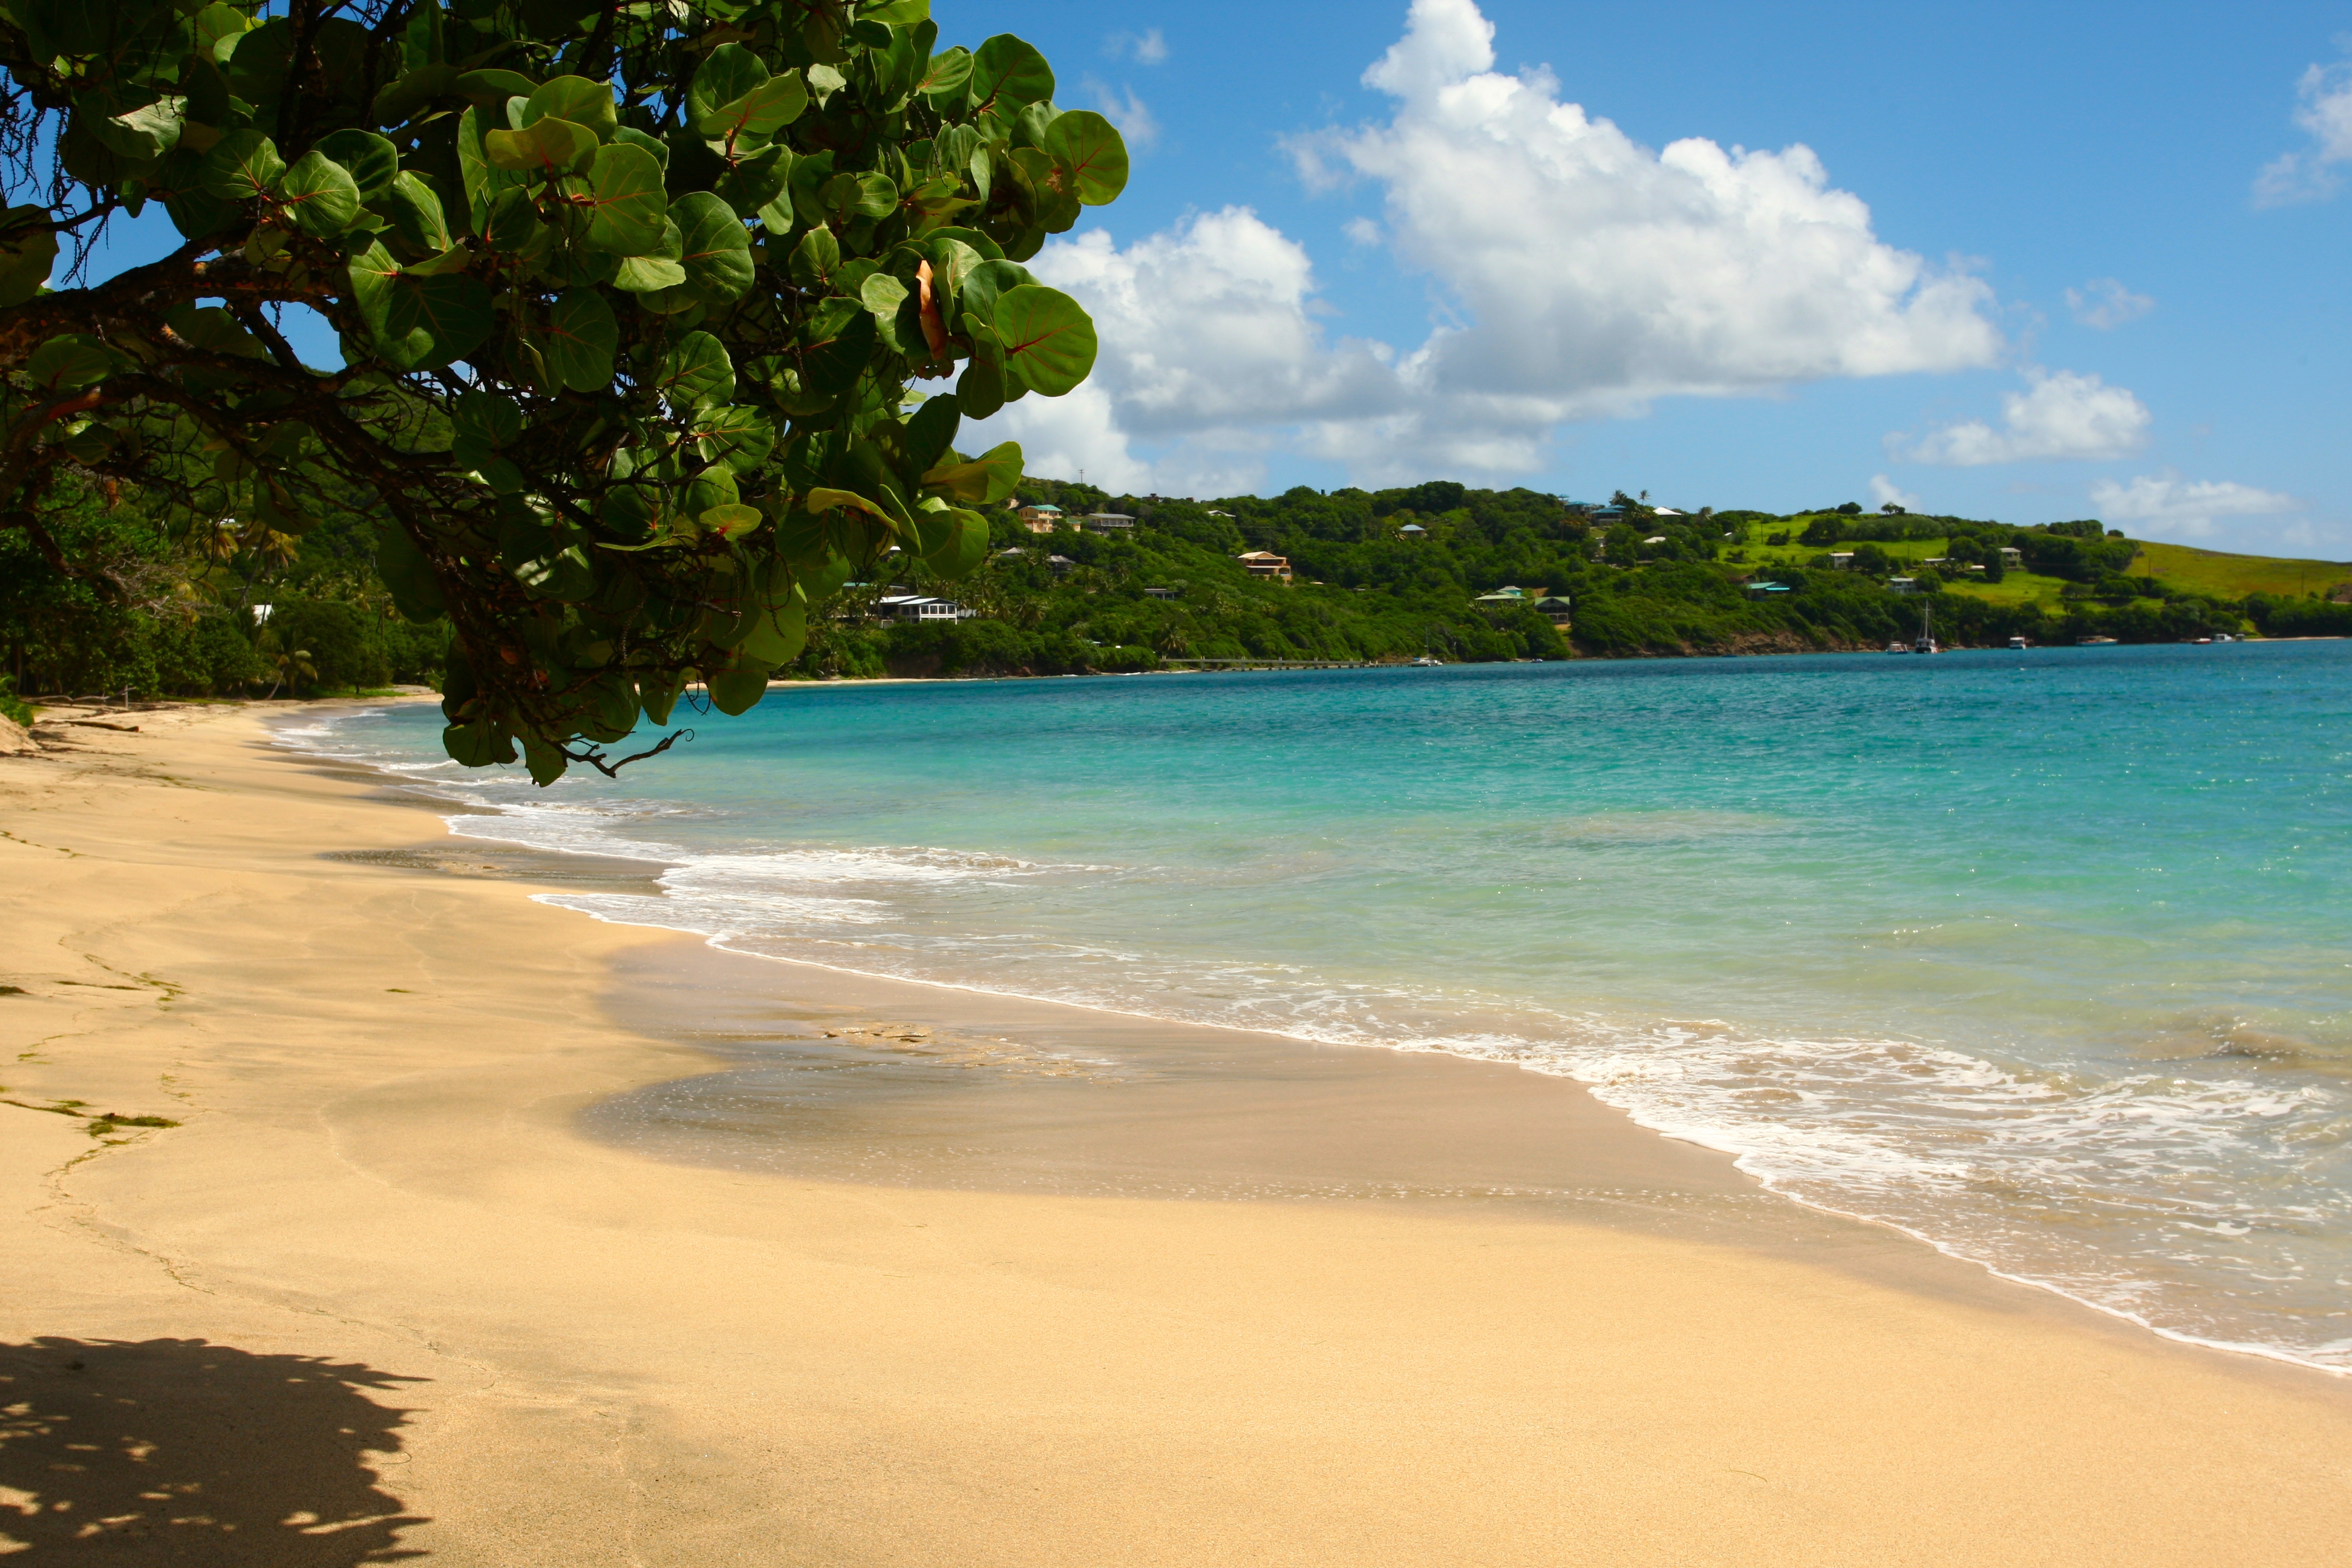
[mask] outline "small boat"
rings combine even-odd
[[[1932,635],[1931,626],[1932,609],[1923,605],[1922,626],[1918,636],[1912,646],[1912,653],[1923,655],[1931,655],[1939,652],[1938,646]]]
[[[1433,668],[1440,667],[1443,661],[1425,655],[1414,658],[1409,661],[1409,667],[1423,668]]]
[[[2216,633],[2210,640],[2215,644],[2233,643],[2239,639],[2232,635],[2224,633]]]
[[[1893,655],[1906,654],[1911,651],[1908,646],[1899,641],[1893,641],[1887,647],[1884,652]]]
[[[2013,636],[2008,639],[2007,647],[2011,650],[2020,651],[2029,650],[2032,646],[2023,636]]]
[[[2076,647],[2102,646],[2113,646],[2117,639],[2102,636],[2085,636],[2076,638]]]

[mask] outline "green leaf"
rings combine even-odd
[[[662,359],[655,385],[663,397],[680,409],[727,404],[733,396],[737,374],[726,349],[713,334],[696,331],[682,336]]]
[[[998,299],[992,324],[1002,343],[1007,381],[1050,396],[1063,395],[1082,383],[1092,368],[1097,351],[1097,332],[1090,320],[1072,297],[1041,285],[1030,284],[1014,289]]]
[[[949,514],[953,522],[945,541],[923,555],[924,563],[940,577],[952,580],[967,575],[985,559],[990,537],[986,520],[978,512],[958,509]]]
[[[617,321],[609,303],[591,289],[572,289],[563,294],[556,302],[543,342],[549,369],[563,385],[581,392],[601,391],[611,385],[619,338]]]
[[[384,193],[371,203],[373,208],[390,221],[394,233],[408,244],[436,253],[448,250],[451,243],[446,216],[438,195],[420,174],[404,170],[394,180]]]
[[[866,309],[878,316],[886,317],[894,316],[909,293],[907,284],[887,273],[877,272],[867,277],[860,286],[858,297]]]
[[[535,784],[543,789],[560,779],[568,769],[568,759],[552,744],[535,732],[525,731],[521,736],[525,764]]]
[[[648,153],[667,170],[671,152],[667,142],[646,132],[623,125],[612,132],[607,140],[637,147]]]
[[[115,368],[116,355],[98,338],[86,334],[66,334],[45,342],[22,363],[21,371],[43,391],[52,393],[84,389],[103,381]]]
[[[958,292],[961,310],[992,321],[999,299],[1012,289],[1038,281],[1032,273],[1019,264],[999,258],[982,262],[966,272]]]
[[[406,121],[433,100],[454,94],[461,74],[453,65],[428,62],[412,68],[379,91],[373,105],[373,119],[378,125],[396,126]]]
[[[932,56],[918,83],[915,90],[930,101],[934,108],[944,110],[960,106],[963,103],[972,69],[972,57],[968,50],[959,47]]]
[[[756,471],[773,447],[775,437],[773,425],[765,414],[744,405],[707,407],[697,412],[689,433],[691,447],[704,462],[724,461],[744,475]]]
[[[470,389],[459,395],[451,411],[453,435],[452,456],[467,468],[478,468],[499,450],[520,438],[525,424],[522,407],[508,397],[480,389]]]
[[[766,140],[798,118],[807,106],[808,94],[799,72],[793,71],[771,78],[740,97],[696,119],[693,127],[698,136],[736,145],[747,140]]]
[[[403,276],[393,286],[386,325],[390,335],[408,346],[408,369],[438,367],[464,358],[487,340],[498,322],[490,291],[481,280],[460,273],[436,276]],[[419,353],[413,345],[419,333],[430,338],[430,346]]]
[[[686,282],[687,272],[677,262],[665,258],[646,257],[632,257],[621,259],[614,281],[614,286],[628,292],[644,293],[677,287]]]
[[[980,505],[993,505],[1012,496],[1019,486],[1023,472],[1024,453],[1017,443],[1008,441],[993,448],[976,460],[930,469],[921,475],[920,484],[925,490],[938,490],[958,499]]]
[[[742,296],[751,287],[756,272],[750,252],[750,237],[741,220],[723,200],[710,193],[692,193],[680,197],[667,208],[667,218],[677,226],[683,242],[678,257],[689,285],[705,300],[714,304],[726,303]]]
[[[103,145],[127,159],[144,162],[159,158],[177,145],[182,133],[186,100],[168,95],[143,106],[111,115],[86,115],[88,131]],[[83,103],[100,95],[84,94]]]
[[[879,219],[889,216],[899,205],[899,193],[896,184],[888,176],[878,174],[866,174],[856,177],[856,194],[849,209],[856,216]]]
[[[954,394],[961,409],[971,418],[985,418],[998,411],[1006,401],[1007,383],[1003,345],[992,328],[968,309],[962,318],[963,328],[972,345],[971,356],[958,382]]]
[[[308,235],[322,237],[341,233],[356,216],[361,205],[358,186],[347,170],[315,148],[299,160],[279,177],[273,186],[273,196],[296,226]]]
[[[483,139],[486,157],[492,165],[500,169],[542,178],[586,172],[593,162],[599,145],[595,135],[586,127],[568,120],[549,116],[536,119],[520,131],[488,131]]]
[[[266,198],[286,166],[270,138],[255,131],[237,131],[230,132],[204,155],[200,178],[203,188],[212,195],[232,202]]]
[[[713,182],[712,190],[741,217],[758,216],[772,207],[787,188],[794,157],[790,149],[779,142],[752,156],[742,158]]]
[[[966,97],[973,118],[1001,106],[1009,112],[1023,105],[1050,100],[1055,86],[1054,74],[1042,55],[1033,47],[1012,34],[1002,34],[986,40],[972,58]]]
[[[907,470],[920,475],[936,466],[941,457],[950,451],[962,415],[954,395],[941,393],[927,398],[907,422],[901,442]]]
[[[771,79],[766,67],[757,55],[737,43],[724,43],[712,49],[695,71],[688,94],[688,114],[697,135],[709,136],[716,133],[703,129],[706,122],[713,121],[723,107],[761,87]]]
[[[710,672],[706,683],[712,704],[729,716],[739,716],[758,704],[767,690],[770,668],[755,660],[742,659]]]
[[[736,645],[736,657],[776,668],[797,658],[806,643],[805,606],[796,595],[773,609],[761,606],[753,610],[751,630]]]
[[[1047,129],[1041,145],[1070,179],[1068,187],[1084,205],[1105,205],[1115,199],[1123,190],[1129,175],[1129,163],[1127,150],[1119,132],[1102,115],[1087,110],[1071,110],[1056,118]]]
[[[0,309],[19,304],[37,294],[47,282],[58,248],[55,231],[48,226],[48,209],[34,205],[18,205],[0,215]]]
[[[389,590],[395,607],[405,619],[420,624],[436,621],[446,612],[446,596],[426,558],[399,524],[384,520],[377,522],[378,542],[375,557],[376,570]]]
[[[443,732],[445,750],[452,759],[467,767],[479,767],[515,762],[514,747],[498,725],[486,721],[448,725]]]
[[[627,143],[610,143],[597,149],[589,179],[576,194],[588,196],[591,216],[587,238],[591,246],[621,256],[651,254],[660,247],[668,211],[661,164],[643,149]],[[566,184],[568,195],[583,184],[574,180]]]
[[[472,100],[478,107],[501,104],[511,97],[530,95],[538,85],[529,77],[506,69],[478,69],[466,72],[455,79],[454,91]]]
[[[828,228],[821,226],[810,229],[792,253],[790,270],[793,280],[803,288],[811,289],[824,287],[840,266],[841,257],[837,239]]]
[[[530,92],[521,117],[522,128],[529,129],[545,118],[557,118],[583,127],[598,141],[610,141],[618,128],[617,108],[611,85],[574,75],[557,76]]]
[[[764,522],[766,517],[757,508],[735,502],[718,505],[705,509],[696,515],[696,520],[704,529],[725,538],[733,538],[748,532]]]
[[[389,191],[400,171],[398,152],[389,140],[370,131],[345,127],[320,139],[314,150],[343,167],[352,177],[362,202],[371,204]]]
[[[879,504],[852,491],[832,487],[818,487],[809,489],[802,499],[802,504],[813,514],[842,510],[853,510],[870,515],[895,529],[897,520]]]

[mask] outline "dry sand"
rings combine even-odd
[[[136,713],[139,731],[44,728],[50,750],[0,759],[0,1556],[12,1563],[507,1564],[2336,1564],[2352,1535],[2352,1389],[2323,1374],[2168,1343],[1891,1237],[1755,1196],[1713,1156],[1647,1138],[1567,1087],[1473,1063],[1290,1064],[1254,1132],[1173,1156],[1257,1170],[1313,1121],[1320,1169],[1410,1167],[1437,1184],[1550,1163],[1611,1203],[1216,1202],[939,1189],[669,1163],[578,1131],[582,1111],[625,1090],[729,1065],[616,1020],[605,1005],[615,966],[696,976],[677,940],[537,906],[422,812],[269,750],[250,710]],[[953,997],[860,994],[835,982],[803,1016],[957,1018]],[[109,1130],[39,1108],[60,1102],[182,1125]],[[1412,1132],[1423,1104],[1456,1137]],[[1676,1229],[1681,1199],[1718,1217]]]

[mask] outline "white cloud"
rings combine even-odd
[[[1384,237],[1379,225],[1370,219],[1359,216],[1349,220],[1342,226],[1342,232],[1351,244],[1360,247],[1372,247],[1381,244]]]
[[[2352,161],[2352,63],[2326,67],[2312,65],[2298,80],[2294,123],[2311,138],[2306,147],[2283,154],[2259,172],[2253,186],[2256,205],[2265,206],[2322,199],[2334,195],[2343,184],[2336,166]]]
[[[1328,342],[1317,321],[1311,265],[1304,249],[1244,207],[1188,217],[1174,228],[1120,249],[1099,229],[1050,247],[1030,264],[1043,280],[1076,297],[1097,321],[1102,345],[1092,377],[1067,399],[1024,398],[985,425],[989,439],[1019,438],[1036,472],[1151,475],[1114,488],[1179,489],[1179,476],[1231,492],[1255,481],[1275,431],[1309,422],[1347,423],[1395,412],[1402,395],[1386,347],[1353,341]],[[1031,446],[1048,439],[1063,459],[1055,467]],[[1162,449],[1149,466],[1133,450],[1139,442]],[[1082,398],[1089,401],[1084,412],[1059,408]]]
[[[2153,298],[2133,292],[2113,278],[2092,279],[2083,289],[2066,289],[2065,300],[2076,322],[2100,330],[2110,330],[2143,317],[2156,307]]]
[[[1164,62],[1168,57],[1168,47],[1161,29],[1155,27],[1139,33],[1121,31],[1108,35],[1105,42],[1105,53],[1114,58],[1127,58],[1141,64],[1156,65]]]
[[[1117,91],[1097,79],[1087,76],[1083,84],[1099,111],[1118,128],[1123,139],[1132,146],[1147,148],[1156,144],[1160,132],[1159,123],[1144,103],[1130,87]]]
[[[1442,321],[1410,353],[1320,334],[1308,257],[1295,242],[1240,208],[1200,216],[1119,250],[1099,233],[1053,244],[1031,266],[1088,306],[1103,339],[1101,382],[1118,438],[1180,461],[1283,447],[1343,464],[1356,478],[1501,477],[1540,468],[1550,430],[1568,420],[1637,413],[1660,395],[1765,394],[1801,381],[1987,366],[2003,352],[1983,282],[1880,241],[1862,199],[1834,187],[1810,149],[1753,152],[1688,139],[1656,152],[1567,102],[1548,70],[1495,74],[1492,27],[1471,0],[1414,0],[1405,37],[1366,73],[1365,81],[1397,100],[1387,121],[1299,140],[1291,150],[1309,182],[1373,181],[1384,194],[1385,222],[1348,225],[1354,244],[1381,242],[1435,283]]]
[[[1975,466],[2052,458],[2101,459],[2126,456],[2144,446],[2151,415],[2128,389],[2106,385],[2099,375],[2026,367],[2027,391],[2004,395],[2002,428],[1997,429],[1981,420],[1966,421],[1933,431],[1913,443],[1897,435],[1887,437],[1888,452],[1901,460],[1950,466]]]
[[[1874,504],[1882,507],[1890,504],[1895,505],[1907,513],[1916,512],[1921,503],[1918,495],[1902,490],[1885,474],[1873,475],[1870,483],[1870,489]]]
[[[2275,515],[2299,510],[2302,503],[2290,496],[2230,481],[2187,480],[2169,473],[2159,476],[2141,476],[2124,483],[2103,479],[2091,488],[2091,500],[2099,515],[2111,521],[2129,521],[2143,524],[2142,531],[2158,536],[2209,540],[2222,532],[2218,519]]]

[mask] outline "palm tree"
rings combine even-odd
[[[265,658],[277,676],[266,699],[274,698],[281,685],[296,689],[303,681],[316,682],[318,675],[310,650],[303,649],[265,653]]]

